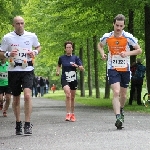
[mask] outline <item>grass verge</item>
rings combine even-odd
[[[85,105],[89,106],[104,107],[110,109],[112,109],[112,103],[111,99],[104,99],[103,96],[104,98],[104,93],[102,92],[100,96],[102,98],[95,98],[95,94],[94,92],[92,97],[89,97],[88,95],[88,91],[85,92],[85,97],[80,97],[80,92],[78,89],[76,93],[76,97],[75,99],[76,103]],[[127,100],[124,110],[138,112],[146,113],[150,113],[150,104],[149,107],[146,107],[142,105],[142,106],[137,105],[135,100],[134,102],[133,100],[133,104],[132,105],[128,105],[128,101]],[[54,92],[56,93],[52,93],[51,91],[47,94],[43,96],[46,98],[48,98],[54,100],[58,100],[65,101],[65,95],[63,91],[64,90],[58,90],[56,91]]]

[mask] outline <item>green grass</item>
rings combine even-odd
[[[76,97],[75,99],[76,103],[82,104],[84,105],[91,106],[104,107],[110,109],[112,109],[112,103],[111,99],[105,99],[103,98],[104,96],[104,89],[101,89],[100,92],[100,96],[101,98],[95,98],[95,92],[93,89],[93,96],[91,97],[88,96],[88,91],[85,92],[86,97],[80,97],[80,92],[78,89],[76,93]],[[130,105],[128,105],[128,99],[127,101],[124,109],[129,111],[140,112],[150,113],[150,106],[148,107],[142,106],[144,105],[140,106],[135,103],[137,102],[135,101],[134,100],[132,106]],[[45,98],[49,98],[49,99],[65,101],[65,95],[63,91],[64,90],[56,90],[53,94],[51,90],[48,94],[44,95]],[[142,98],[143,96],[146,91],[144,88],[142,95]],[[128,96],[129,98],[129,94],[128,92]]]

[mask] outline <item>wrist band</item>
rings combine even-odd
[[[38,55],[38,50],[33,50],[35,53],[35,55]]]
[[[10,51],[9,53],[8,51],[4,53],[4,56],[7,58],[11,57],[10,56]]]

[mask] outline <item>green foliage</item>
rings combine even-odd
[[[97,99],[95,98],[95,94],[94,92],[93,97],[88,97],[87,94],[88,96],[88,91],[86,91],[86,95],[83,100],[83,97],[80,97],[80,92],[78,89],[76,95],[75,99],[76,103],[88,106],[102,107],[110,109],[112,109],[112,103],[111,99],[106,99],[100,98],[102,99]],[[129,103],[127,101],[125,108],[124,107],[125,111],[143,112],[150,113],[150,108],[148,107],[143,106],[139,106],[135,103],[137,102],[133,102],[133,106],[127,104]],[[65,101],[65,95],[63,91],[61,90],[56,90],[55,94],[54,92],[53,94],[51,90],[48,95],[47,93],[44,97],[49,98],[52,100],[52,99],[57,100]],[[101,90],[102,98],[104,95],[104,90]]]
[[[0,6],[1,12],[0,16],[1,37],[5,34],[12,29],[10,22],[12,22],[12,18],[17,15],[21,15],[25,18],[26,26],[26,30],[36,33],[38,37],[41,44],[42,48],[41,52],[35,60],[35,71],[37,75],[47,76],[53,80],[57,79],[55,76],[55,72],[59,55],[64,55],[64,50],[63,43],[67,40],[72,40],[75,44],[75,54],[78,55],[79,53],[79,48],[83,46],[84,53],[83,62],[85,69],[85,75],[87,78],[87,74],[86,70],[88,70],[87,65],[86,41],[88,37],[90,42],[91,56],[91,65],[93,69],[93,36],[97,34],[98,40],[106,32],[110,32],[112,29],[113,18],[118,14],[123,13],[126,17],[126,31],[128,26],[128,21],[129,9],[132,9],[134,12],[134,36],[138,38],[143,50],[144,50],[144,7],[146,3],[149,4],[149,0],[125,0],[127,1],[121,0],[107,0],[103,1],[95,0],[46,0],[21,0],[23,1],[15,0],[8,1],[6,0],[0,0],[1,5]],[[103,86],[105,80],[105,68],[106,62],[104,62],[98,57],[100,74],[99,78]],[[144,51],[141,57],[144,58]],[[93,72],[94,75],[94,69]]]

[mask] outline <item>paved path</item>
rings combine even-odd
[[[8,117],[4,118],[0,113],[0,150],[150,150],[150,115],[147,114],[126,112],[125,122],[124,124],[125,128],[122,130],[116,130],[114,125],[115,117],[112,110],[107,110],[99,108],[93,107],[89,107],[80,105],[76,105],[76,112],[77,122],[68,122],[64,121],[65,115],[65,103],[62,101],[57,101],[41,98],[33,98],[33,111],[32,116],[33,132],[33,136],[23,136],[25,135],[17,136],[15,134],[15,124],[13,112],[11,106],[8,112]],[[22,99],[21,116],[22,120],[24,120],[23,107],[23,101]]]

